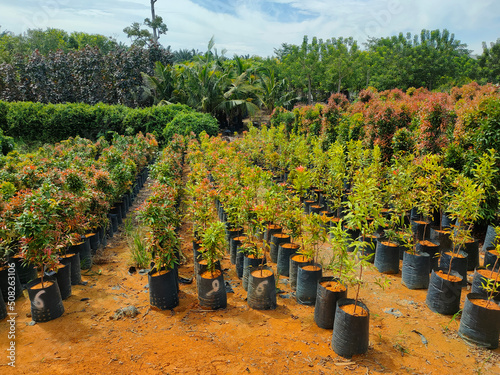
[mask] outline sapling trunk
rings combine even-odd
[[[498,272],[496,272],[496,276],[494,281],[492,287],[491,291],[490,291],[488,296],[486,308],[488,308],[491,302],[492,297],[493,299],[493,294],[497,288],[498,283],[499,279],[500,271]],[[495,262],[491,271],[490,276],[492,276],[494,271],[495,270],[499,260],[498,256]]]
[[[427,224],[428,223],[426,219],[424,219],[424,229],[422,235],[422,241],[426,240],[425,239],[426,230]]]
[[[260,270],[261,274],[260,273],[261,278],[263,276],[263,272],[264,262],[266,258],[266,249],[264,249],[264,252],[260,266]]]
[[[363,271],[363,264],[361,261],[360,265],[360,269],[359,280],[357,287],[353,314],[357,313],[356,312],[357,304],[359,296],[361,284],[362,277]],[[365,237],[364,232],[362,232],[362,241],[363,245],[365,243],[364,241]]]
[[[454,257],[459,254],[461,248],[463,244],[462,243],[458,243],[458,247],[456,251],[454,249],[451,251],[451,255],[449,267],[448,272],[448,277],[451,273],[452,263]],[[460,230],[461,224],[459,221],[459,225],[456,232],[460,234]],[[467,230],[467,232],[469,232],[472,226],[472,223]],[[465,243],[465,238],[463,240]],[[454,245],[456,244],[454,243],[453,243]]]
[[[361,263],[360,267],[360,271],[359,280],[356,293],[355,301],[353,314],[357,313],[356,312],[357,303],[358,301],[361,284],[363,270],[363,266]]]

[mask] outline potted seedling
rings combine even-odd
[[[283,244],[278,250],[278,256],[277,271],[280,275],[289,276],[289,282],[292,290],[296,290],[297,276],[297,272],[299,265],[308,264],[311,260],[299,252],[300,247],[304,248],[303,222],[304,218],[300,200],[297,196],[291,196],[287,205],[283,213],[283,224],[291,236],[291,242],[288,244]],[[300,241],[302,246],[296,243]]]
[[[311,186],[311,172],[305,166],[301,165],[293,169],[290,179],[292,185],[299,197],[304,206],[305,213],[308,213],[308,206],[316,201],[309,199],[309,190]]]
[[[146,248],[152,263],[152,268],[148,274],[150,301],[151,305],[163,310],[167,309],[171,309],[177,306],[179,302],[178,293],[178,278],[176,270],[176,266],[178,262],[178,254],[180,247],[179,239],[175,229],[179,219],[174,207],[175,205],[174,200],[164,196],[154,194],[139,208],[138,215],[138,219],[147,227]],[[161,185],[163,191],[167,189],[167,185]]]
[[[356,354],[362,354],[366,352],[368,348],[369,338],[369,310],[367,306],[359,300],[359,296],[360,288],[363,282],[363,268],[370,265],[363,256],[359,257],[356,256],[356,249],[354,253],[348,251],[348,238],[342,228],[342,223],[340,222],[334,227],[332,227],[332,242],[336,244],[339,251],[336,258],[332,258],[332,266],[339,276],[341,285],[336,284],[336,288],[341,290],[335,295],[338,296],[334,310],[333,321],[333,328],[331,344],[333,350],[339,355],[349,358]],[[354,298],[347,298],[347,286],[356,287],[356,293]],[[342,284],[346,287],[345,291],[342,290]],[[359,274],[355,273],[359,269]],[[344,297],[341,296],[345,293]]]
[[[491,269],[489,277],[485,279],[481,289],[486,295],[474,292],[467,294],[463,309],[458,332],[461,337],[480,346],[492,349],[498,348],[500,329],[500,302],[493,298],[499,295],[500,289],[500,272],[496,272]]]
[[[373,163],[369,166],[354,173],[352,191],[346,203],[347,211],[345,218],[349,226],[360,228],[360,238],[354,242],[353,256],[357,257],[358,277],[350,280],[356,287],[356,294],[354,299],[345,298],[338,301],[334,322],[332,341],[332,348],[338,354],[345,357],[350,357],[355,354],[361,354],[366,352],[368,348],[369,326],[369,309],[359,299],[360,288],[363,280],[363,269],[368,265],[367,256],[363,255],[363,250],[367,246],[373,246],[373,242],[367,240],[368,236],[373,234],[378,226],[384,224],[381,213],[382,205],[380,200],[381,192],[373,169],[375,165]],[[377,265],[377,252],[375,261]]]
[[[343,222],[340,220],[332,225],[329,231],[329,242],[331,246],[332,252],[330,260],[326,268],[332,271],[335,276],[325,276],[320,278],[318,285],[314,316],[315,322],[320,328],[329,329],[333,329],[334,320],[337,301],[347,297],[347,286],[354,275],[354,269],[355,259],[348,250],[349,242],[349,236],[343,228]]]
[[[440,267],[438,271],[432,272],[426,302],[429,308],[434,311],[443,314],[454,314],[459,310],[460,302],[461,288],[466,284],[467,270],[467,253],[463,251],[465,245],[471,238],[471,230],[474,222],[478,219],[480,214],[479,210],[484,194],[484,190],[471,179],[463,175],[458,175],[454,185],[455,191],[450,200],[448,211],[453,218],[457,220],[457,225],[451,233],[451,238],[454,246],[452,251],[444,252],[441,257]]]
[[[475,165],[471,172],[474,176],[469,183],[463,179],[458,181],[459,185],[458,194],[453,195],[454,201],[449,205],[450,216],[456,220],[456,228],[451,235],[454,247],[453,250],[456,254],[461,250],[467,254],[467,258],[466,271],[473,271],[479,264],[479,242],[472,237],[472,227],[477,220],[484,218],[484,212],[483,204],[491,193],[491,187],[497,172],[495,154],[491,152],[483,155]],[[460,182],[465,182],[461,186]]]
[[[259,205],[260,209],[259,215],[262,219],[262,221],[265,225],[264,230],[264,240],[266,247],[271,248],[271,244],[272,236],[282,232],[282,228],[278,222],[278,218],[283,207],[286,198],[281,186],[272,183],[272,184],[263,185],[264,192],[262,194],[262,204]],[[274,245],[274,251],[270,252],[272,262],[277,262],[277,247]]]
[[[272,233],[270,237],[270,258],[273,263],[278,263],[278,260],[281,246],[291,242],[292,236],[289,229],[287,234],[286,218],[288,214],[286,211],[293,207],[290,203],[289,199],[284,189],[284,184],[280,184],[273,190],[277,192],[274,194],[266,195],[266,197],[273,197],[274,204],[270,202],[270,206],[273,207],[272,211],[273,213],[272,220],[278,226],[272,229],[268,227],[268,233],[271,229]],[[295,246],[291,247],[295,249]]]
[[[202,249],[203,247],[202,257],[206,267],[200,268],[197,280],[198,284],[198,298],[200,305],[213,309],[224,309],[227,305],[227,298],[223,274],[220,268],[220,261],[223,257],[225,244],[225,224],[219,221],[212,221],[206,228],[202,236]]]
[[[346,175],[345,147],[337,141],[328,149],[328,159],[326,169],[326,180],[327,182],[324,187],[328,208],[335,213],[336,218],[341,216],[341,205],[344,189],[344,182]]]
[[[299,253],[305,257],[310,264],[298,265],[296,298],[298,303],[308,305],[314,305],[316,300],[317,290],[317,285],[319,280],[322,276],[322,265],[318,262],[319,250],[320,246],[327,241],[328,233],[323,221],[329,221],[328,217],[314,213],[306,216],[304,228],[305,238],[303,245]]]
[[[39,189],[26,191],[23,196],[23,210],[16,218],[15,227],[20,236],[21,246],[21,255],[26,262],[36,265],[39,272],[40,277],[30,282],[27,286],[31,304],[32,320],[39,322],[45,322],[61,316],[64,312],[61,295],[56,279],[44,276],[45,271],[53,271],[59,262],[57,253],[60,247],[67,244],[65,235],[58,228],[58,189],[50,183],[44,183]]]

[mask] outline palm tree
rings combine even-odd
[[[143,86],[145,99],[149,98],[153,98],[154,104],[157,104],[161,102],[166,102],[168,103],[177,101],[174,94],[180,73],[172,65],[164,65],[158,61],[155,64],[154,75],[151,76],[143,72],[141,72],[144,84]]]
[[[262,90],[258,85],[252,84],[256,77],[255,70],[252,65],[237,56],[232,60],[227,60],[224,55],[225,51],[221,51],[220,56],[214,46],[213,38],[209,41],[207,50],[204,54],[195,56],[191,62],[187,62],[176,66],[164,65],[157,61],[155,71],[153,77],[142,72],[145,95],[152,97],[155,104],[164,103],[181,103],[186,104],[199,111],[211,114],[218,119],[221,124],[231,124],[236,118],[236,122],[241,123],[241,119],[247,114],[254,115],[262,104],[260,95]]]
[[[187,65],[186,74],[186,82],[191,96],[187,104],[203,112],[210,113],[221,122],[231,123],[232,118],[255,113],[259,108],[255,102],[259,104],[257,89],[249,83],[248,76],[249,66],[245,66],[244,62],[238,57],[233,60],[235,64],[228,64],[224,55],[224,49],[220,57],[214,47],[213,37],[209,43],[206,53],[193,63]]]
[[[256,73],[259,78],[258,81],[261,91],[261,99],[264,106],[270,114],[276,106],[281,106],[287,108],[291,108],[298,98],[294,97],[293,93],[290,89],[286,79],[280,79],[276,76],[274,68],[265,67],[261,67],[257,69]]]

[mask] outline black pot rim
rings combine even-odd
[[[368,316],[369,318],[370,312],[366,304],[359,299],[357,301],[355,299],[351,298],[342,298],[337,301],[337,307],[340,307],[346,305],[353,304],[356,302],[356,306],[359,306],[366,310],[368,312]]]
[[[317,272],[322,270],[322,265],[319,263],[311,263],[307,264],[303,263],[299,263],[301,264],[298,264],[298,267],[303,269],[303,267],[310,266],[315,266],[320,268],[318,270],[314,270],[314,272]]]
[[[473,300],[478,300],[478,299],[482,300],[486,300],[489,299],[485,295],[477,293],[469,293],[466,295],[466,299],[470,301]],[[499,306],[500,306],[500,301],[497,301],[493,299],[490,300],[490,301],[495,304]],[[482,307],[480,308],[484,308],[486,307]]]

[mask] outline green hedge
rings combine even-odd
[[[211,134],[217,134],[218,128],[217,122],[210,115],[198,114],[188,106],[176,104],[135,109],[119,105],[108,105],[100,103],[94,106],[81,103],[57,104],[46,104],[30,102],[0,102],[0,128],[6,136],[10,136],[28,143],[36,142],[49,143],[57,142],[72,137],[79,136],[93,140],[109,132],[131,135],[141,132],[155,134],[159,142],[164,143],[163,133],[165,126],[169,127],[168,140],[177,128],[184,135],[189,128],[198,134],[202,129]],[[179,114],[189,114],[193,116],[180,117],[174,122]],[[187,124],[181,124],[184,120]]]

